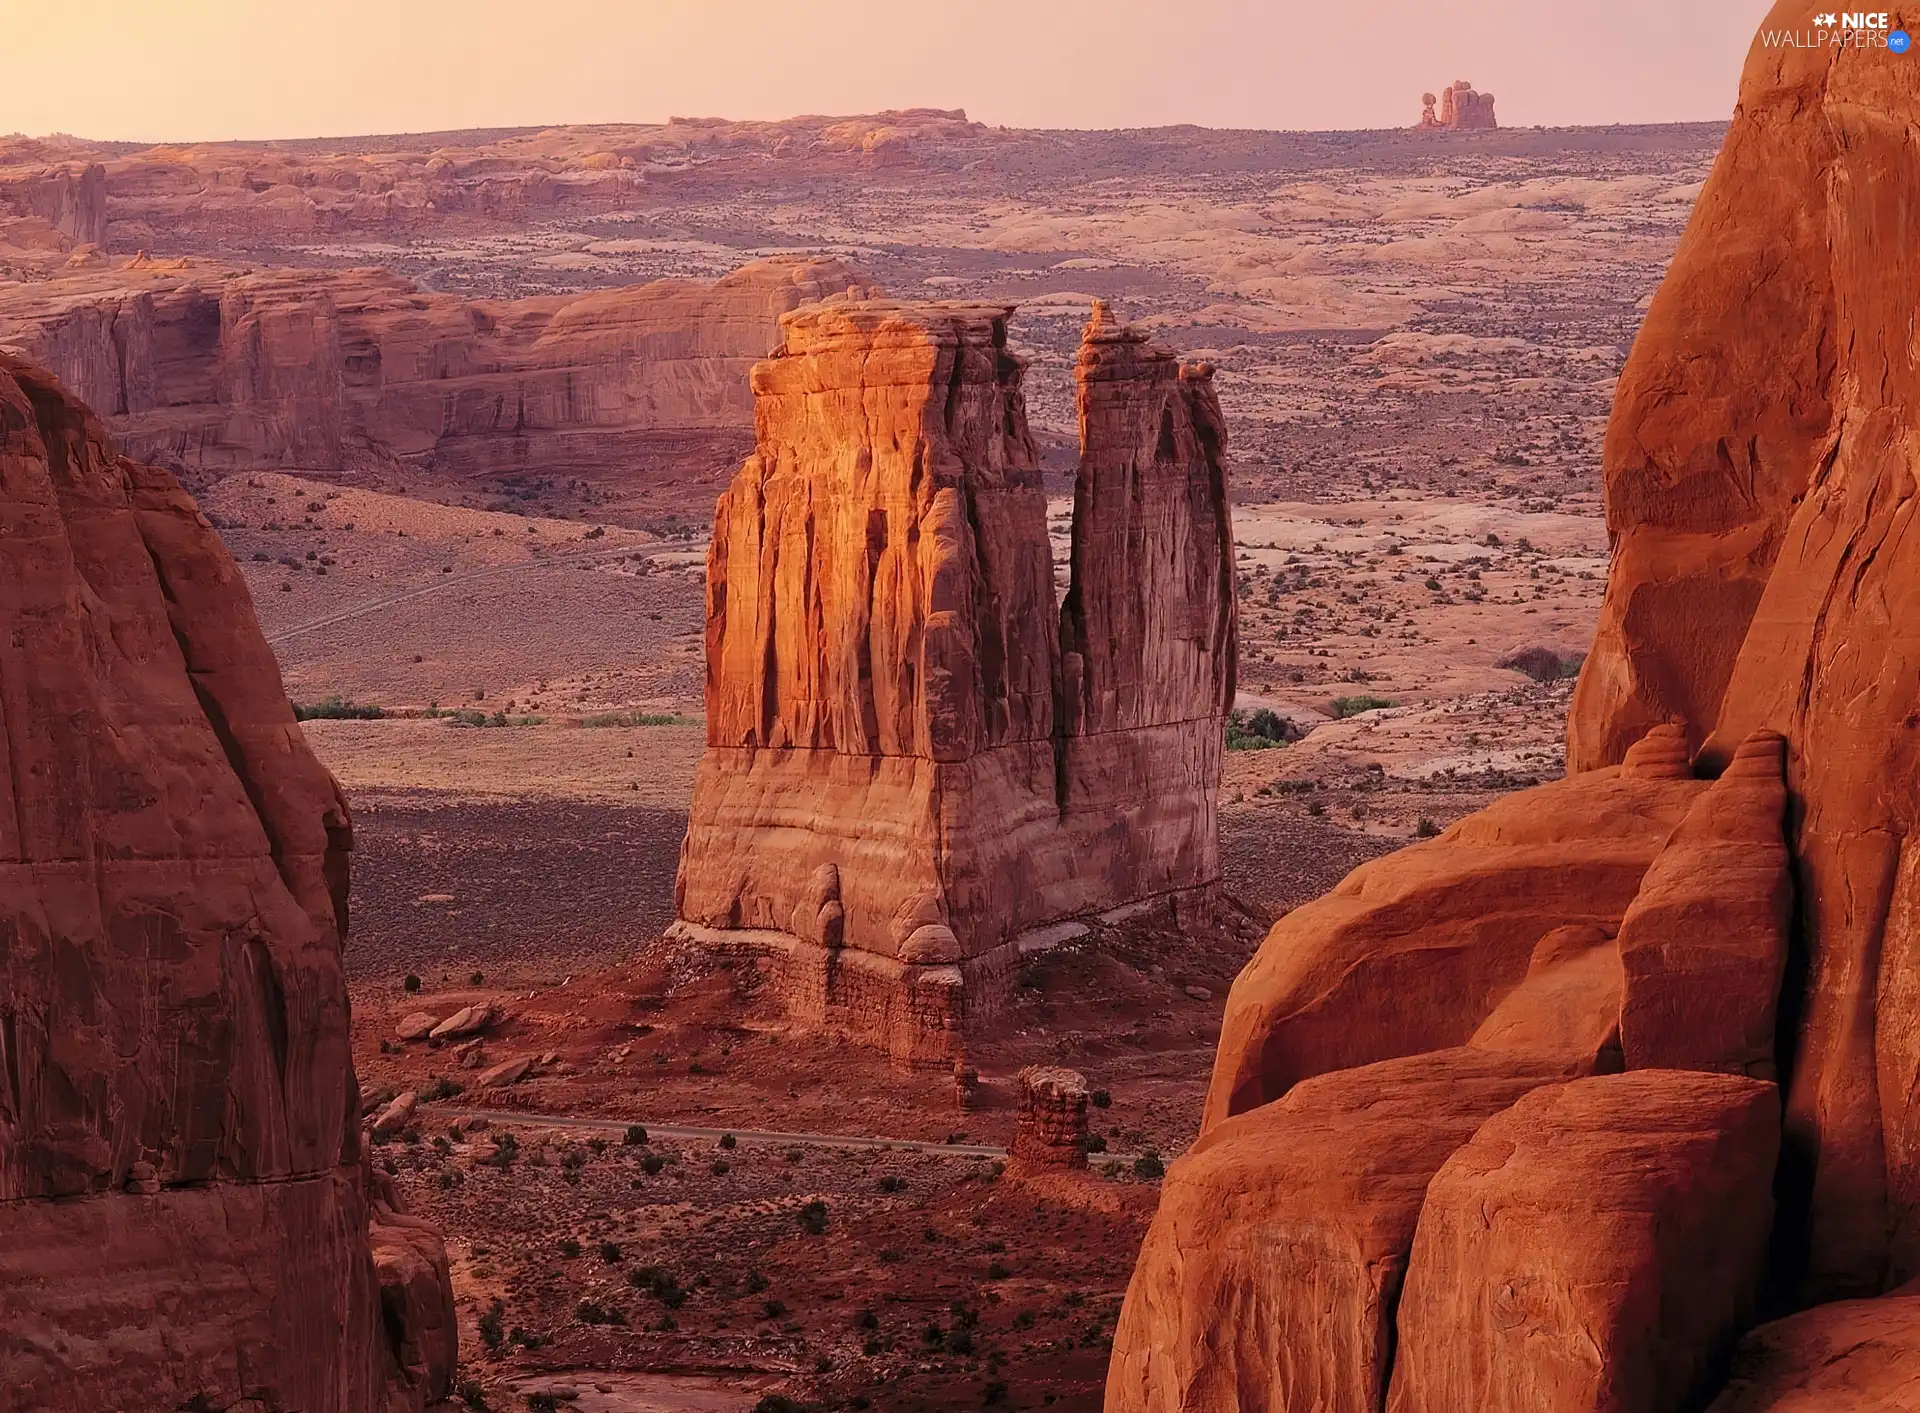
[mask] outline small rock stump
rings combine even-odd
[[[1075,1071],[1058,1067],[1030,1066],[1019,1072],[1020,1112],[1011,1152],[1017,1160],[1050,1167],[1081,1168],[1086,1167],[1089,1091],[1085,1079]]]

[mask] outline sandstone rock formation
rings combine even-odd
[[[1087,1164],[1089,1090],[1082,1076],[1074,1071],[1056,1067],[1028,1066],[1018,1074],[1020,1113],[1010,1154],[1018,1160],[1042,1166],[1082,1168]]]
[[[81,270],[63,278],[0,288],[0,344],[48,367],[102,415],[130,455],[183,470],[343,469],[394,458],[471,477],[527,472],[558,476],[646,461],[702,436],[743,437],[752,420],[746,373],[778,338],[778,317],[797,306],[866,286],[852,268],[831,260],[769,260],[747,265],[711,285],[676,280],[580,294],[494,302],[428,292],[380,269],[252,272],[138,258],[114,268]]]
[[[0,861],[7,874],[0,980],[0,1377],[11,1407],[57,1410],[270,1406],[351,1413],[416,1409],[448,1392],[454,1343],[443,1253],[432,1233],[408,1221],[405,1293],[373,1252],[402,1222],[392,1203],[370,1205],[342,970],[350,825],[338,789],[304,744],[234,563],[171,477],[116,455],[101,424],[44,371],[0,354],[0,479],[5,488],[0,686],[8,747]]]
[[[1070,589],[1057,604],[1042,492],[1002,306],[858,303],[801,310],[784,319],[785,348],[754,370],[758,446],[719,503],[709,565],[707,751],[700,768],[677,888],[679,918],[704,942],[743,945],[784,958],[785,990],[799,1019],[883,1041],[902,1062],[948,1065],[966,1024],[997,1006],[1022,952],[1046,944],[1061,921],[1144,900],[1205,905],[1219,876],[1215,803],[1225,714],[1233,693],[1234,601],[1221,417],[1206,366],[1188,367],[1096,308],[1077,365],[1083,456],[1076,492]]]
[[[1438,99],[1431,93],[1422,95],[1423,113],[1417,128],[1430,131],[1472,130],[1492,130],[1498,127],[1494,109],[1495,101],[1493,94],[1476,92],[1469,81],[1457,80],[1442,91]]]
[[[1756,42],[1725,149],[1622,379],[1607,447],[1606,496],[1615,549],[1601,631],[1569,714],[1569,779],[1504,800],[1433,841],[1373,863],[1278,925],[1232,991],[1200,1142],[1172,1169],[1122,1316],[1108,1388],[1109,1411],[1340,1408],[1432,1413],[1508,1408],[1679,1413],[1710,1398],[1736,1338],[1760,1310],[1893,1290],[1920,1270],[1920,854],[1906,845],[1920,821],[1919,656],[1906,625],[1920,616],[1910,510],[1920,365],[1910,314],[1920,301],[1919,198],[1909,140],[1920,114],[1920,71],[1870,51],[1778,50]],[[1908,1294],[1811,1308],[1751,1335],[1717,1410],[1909,1408],[1920,1371]],[[1542,1079],[1457,1123],[1425,1087],[1487,1051],[1586,1067],[1571,1084]],[[1357,1239],[1356,1198],[1337,1185],[1388,1140],[1412,1156],[1393,1226]],[[1432,1112],[1425,1134],[1384,1137],[1376,1127],[1408,1097]],[[1341,1085],[1371,1094],[1329,1127],[1322,1097]],[[1343,1264],[1371,1275],[1370,1302],[1325,1273]],[[1801,15],[1783,3],[1766,24],[1790,29]],[[1360,1393],[1326,1392],[1329,1367]]]
[[[1424,1194],[1397,1317],[1398,1344],[1387,1407],[1390,1413],[1628,1413],[1695,1406],[1728,1346],[1752,1313],[1765,1267],[1773,1210],[1770,1188],[1779,1142],[1779,1097],[1773,1084],[1724,1076],[1638,1071],[1536,1089],[1486,1123],[1441,1167]]]
[[[1528,973],[1538,943],[1565,924],[1616,929],[1667,838],[1705,787],[1687,774],[1677,730],[1651,732],[1622,767],[1589,773],[1502,800],[1431,840],[1360,867],[1328,895],[1283,917],[1236,983],[1228,1003],[1204,1122],[1209,1125],[1280,1097],[1295,1083],[1321,1073],[1466,1042]]]
[[[1819,1306],[1754,1329],[1737,1348],[1726,1387],[1707,1413],[1902,1413],[1920,1406],[1920,1295],[1910,1287],[1878,1299],[1841,1301]]]
[[[1791,844],[1801,887],[1794,928],[1804,970],[1787,997],[1787,1164],[1809,1295],[1867,1295],[1920,1274],[1920,913],[1915,906],[1920,854],[1909,842],[1920,819],[1913,724],[1920,660],[1904,627],[1920,604],[1906,507],[1920,372],[1908,314],[1920,293],[1920,264],[1906,235],[1920,213],[1906,133],[1920,112],[1920,71],[1873,53],[1755,50],[1726,146],[1623,375],[1606,444],[1606,500],[1615,556],[1596,640],[1568,722],[1570,768],[1604,766],[1649,719],[1682,718],[1711,768],[1756,728],[1783,734],[1798,822]],[[1788,29],[1805,17],[1783,5],[1766,23]]]
[[[61,162],[43,166],[0,167],[0,226],[7,216],[19,220],[37,219],[69,247],[105,244],[108,220],[105,165],[97,162]],[[5,244],[24,244],[23,233],[14,230]]]

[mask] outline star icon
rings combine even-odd
[[[1837,17],[1834,13],[1829,12],[1819,14],[1814,17],[1815,26],[1821,28],[1833,28],[1837,23]]]

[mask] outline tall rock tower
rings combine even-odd
[[[1024,363],[1007,349],[1006,306],[869,302],[807,308],[784,318],[785,347],[755,369],[757,448],[720,501],[709,564],[708,731],[677,888],[683,934],[776,956],[795,1018],[882,1044],[903,1064],[947,1064],[965,1028],[1001,1003],[1021,955],[1061,936],[1055,925],[1122,905],[1161,898],[1176,907],[1210,899],[1219,878],[1216,801],[1223,723],[1233,693],[1234,601],[1221,416],[1206,366],[1187,367],[1096,307],[1077,365],[1083,447],[1066,603],[1058,602],[1041,485],[1021,392]]]

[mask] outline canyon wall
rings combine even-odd
[[[1604,466],[1613,556],[1598,639],[1569,712],[1569,777],[1501,801],[1431,840],[1369,864],[1277,925],[1231,991],[1200,1141],[1172,1169],[1125,1302],[1107,1387],[1108,1413],[1309,1408],[1375,1413],[1679,1413],[1713,1403],[1717,1410],[1908,1408],[1920,1383],[1920,1108],[1920,754],[1919,547],[1912,510],[1920,455],[1919,226],[1920,67],[1882,47],[1781,48],[1755,42],[1725,147],[1620,381]],[[1804,31],[1804,11],[1782,2],[1765,28]]]
[[[470,477],[510,474],[569,475],[632,464],[678,438],[743,434],[752,419],[747,370],[778,341],[779,316],[800,305],[863,287],[852,269],[831,260],[772,260],[747,265],[711,285],[679,281],[513,301],[477,301],[423,290],[381,270],[242,272],[183,261],[135,260],[118,269],[76,272],[58,280],[0,287],[0,344],[48,367],[101,414],[130,455],[173,468],[217,471],[282,468],[332,472],[392,458]]]
[[[0,1382],[10,1407],[68,1413],[245,1405],[344,1413],[405,1413],[447,1394],[455,1357],[450,1285],[439,1239],[369,1189],[341,956],[346,928],[350,820],[334,782],[305,746],[236,566],[193,503],[166,473],[119,457],[100,422],[44,371],[0,353],[0,572],[0,701],[9,766],[0,776],[0,1124]]]
[[[709,565],[707,735],[677,887],[678,915],[692,934],[781,955],[796,1016],[882,1042],[903,1062],[949,1063],[967,1026],[990,1015],[1039,929],[1145,899],[1204,899],[1219,879],[1216,802],[1223,725],[1233,688],[1234,612],[1221,416],[1206,366],[1185,366],[1097,308],[1076,364],[1083,443],[1065,604],[1058,603],[1044,498],[1021,394],[1024,363],[1007,349],[1006,307],[867,302],[788,315],[782,352],[755,368],[757,448],[719,503]]]
[[[104,244],[107,237],[108,213],[106,167],[98,162],[62,162],[42,166],[0,167],[0,217],[10,216],[18,220],[36,218],[67,245]]]

